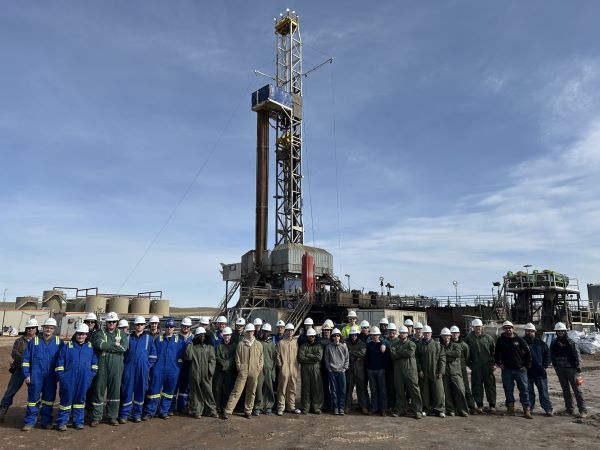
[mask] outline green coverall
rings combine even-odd
[[[419,378],[419,382],[423,407],[424,411],[430,413],[434,411],[439,414],[445,412],[445,404],[444,389],[442,377],[445,371],[445,356],[439,343],[432,340],[428,340],[422,339],[417,346],[416,353],[417,371],[423,373],[423,378]]]
[[[366,371],[364,361],[366,354],[366,346],[365,342],[359,339],[353,344],[350,337],[346,342],[349,353],[349,359],[350,363],[349,368],[346,372],[346,408],[349,408],[352,402],[352,393],[356,385],[357,400],[360,408],[366,411],[368,409],[369,399],[367,389],[367,382]]]
[[[106,411],[107,419],[117,419],[119,410],[121,383],[124,364],[124,353],[128,349],[129,343],[128,335],[117,329],[113,332],[109,332],[104,329],[94,333],[92,344],[98,355],[98,371],[96,375],[96,382],[92,397],[92,420],[98,422],[102,420],[104,408],[105,391],[107,404]],[[120,346],[115,345],[117,341],[120,341]]]
[[[312,343],[307,342],[300,347],[298,358],[301,368],[301,408],[304,413],[308,413],[311,407],[315,412],[321,410],[323,403],[323,389],[320,365],[323,358],[323,348],[321,344],[316,341]]]
[[[469,359],[468,364],[471,369],[471,388],[474,399],[478,407],[483,406],[483,392],[484,388],[489,405],[495,407],[496,402],[496,382],[494,373],[492,369],[495,364],[494,358],[495,346],[495,341],[490,335],[484,334],[477,337],[473,331],[466,336],[465,341],[469,347]]]
[[[235,359],[237,345],[232,339],[228,345],[223,341],[218,344],[216,351],[216,365],[215,374],[213,378],[213,393],[217,408],[219,412],[223,411],[233,388],[237,375]]]
[[[460,344],[451,341],[446,345],[442,344],[442,348],[446,358],[446,369],[443,378],[445,397],[445,405],[447,413],[468,413],[468,408],[465,395],[465,391],[462,374],[461,356],[462,352]]]
[[[469,409],[475,409],[475,404],[471,390],[467,369],[470,353],[469,346],[463,339],[457,342],[461,349],[461,365],[463,381],[464,386],[465,390],[465,395],[467,403]]]
[[[416,344],[408,338],[403,341],[399,338],[392,341],[389,349],[394,369],[394,380],[396,395],[396,409],[399,415],[405,415],[407,412],[407,400],[404,393],[408,393],[413,409],[416,414],[421,414],[422,410],[422,401],[419,386],[419,382],[416,358]]]
[[[185,359],[192,362],[190,363],[189,384],[189,410],[191,415],[198,417],[202,415],[205,411],[209,414],[216,412],[216,406],[212,389],[212,380],[215,372],[216,360],[214,347],[211,342],[207,340],[200,344],[193,341],[186,347]]]
[[[275,401],[274,382],[276,373],[277,349],[276,345],[270,339],[267,341],[262,341],[263,351],[263,368],[259,377],[256,391],[254,408],[263,412],[268,410],[271,411],[274,405]]]

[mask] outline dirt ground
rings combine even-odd
[[[82,449],[95,448],[142,449],[153,447],[202,448],[217,446],[221,448],[261,448],[265,449],[294,448],[346,448],[350,445],[357,445],[361,448],[397,448],[401,446],[416,448],[528,448],[597,448],[600,435],[600,355],[584,357],[583,373],[585,381],[583,388],[590,415],[583,421],[570,416],[541,417],[538,410],[531,421],[522,417],[482,416],[437,418],[427,417],[417,421],[411,418],[373,417],[351,414],[344,417],[328,415],[306,415],[262,416],[248,420],[239,416],[233,416],[227,421],[209,418],[195,419],[184,417],[173,417],[168,421],[156,419],[138,424],[130,423],[116,427],[103,424],[96,428],[87,427],[79,432],[70,427],[66,433],[37,428],[27,433],[20,431],[25,410],[26,388],[22,388],[15,398],[15,403],[0,426],[0,448],[28,448],[33,446],[51,449],[76,448]],[[10,349],[15,338],[1,337],[0,342],[0,392],[4,391],[9,377]],[[549,377],[551,398],[556,413],[565,408],[556,377],[551,369]],[[504,396],[502,386],[497,384],[498,405],[502,405]]]

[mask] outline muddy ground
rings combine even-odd
[[[227,421],[209,418],[195,419],[184,417],[173,417],[167,421],[156,419],[138,424],[130,423],[116,427],[103,424],[96,428],[87,427],[79,432],[71,428],[62,433],[37,428],[27,433],[20,431],[25,410],[26,392],[25,385],[19,392],[0,429],[0,448],[29,448],[33,446],[51,449],[76,448],[80,449],[99,448],[137,449],[170,447],[183,448],[259,448],[268,449],[291,448],[347,448],[350,444],[358,448],[397,448],[401,446],[416,448],[528,448],[598,448],[600,435],[600,356],[586,357],[583,370],[585,381],[583,388],[590,414],[584,421],[569,416],[541,417],[538,410],[531,421],[522,417],[482,416],[437,418],[427,417],[419,421],[409,418],[376,417],[351,414],[344,417],[328,415],[314,416],[262,416],[248,420],[239,416],[233,416]],[[14,338],[2,337],[0,341],[0,390],[2,394],[9,378],[10,349]],[[564,408],[556,375],[550,370],[550,393],[556,413]],[[498,384],[498,404],[502,405],[504,396],[502,386]]]

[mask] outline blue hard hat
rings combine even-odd
[[[166,327],[175,327],[175,320],[171,319],[168,319],[165,324]]]

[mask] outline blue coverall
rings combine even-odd
[[[85,406],[86,394],[98,369],[98,362],[96,354],[91,343],[87,342],[80,344],[73,338],[70,342],[64,344],[58,354],[55,371],[60,383],[59,394],[60,392],[60,401],[59,410],[56,423],[57,428],[66,425],[72,412],[73,425],[84,425]]]
[[[189,380],[190,362],[185,360],[184,360],[182,364],[177,383],[177,390],[176,401],[172,402],[171,411],[176,410],[181,413],[188,413],[189,395]],[[185,340],[186,345],[192,342],[193,336],[191,332]],[[180,339],[184,339],[183,335],[180,334]]]
[[[42,426],[50,426],[52,422],[53,411],[53,407],[56,396],[57,378],[54,370],[59,349],[64,344],[58,336],[51,337],[47,342],[39,336],[35,336],[28,344],[27,350],[23,356],[22,372],[25,378],[31,377],[31,382],[28,386],[27,407],[24,421],[26,426],[34,426],[37,420],[38,408],[38,404],[41,395],[41,407],[40,411]]]
[[[124,366],[121,390],[121,405],[119,417],[126,420],[130,415],[134,418],[141,418],[144,402],[144,398],[148,389],[150,370],[157,360],[156,348],[154,339],[149,334],[143,333],[138,337],[135,333],[131,333],[129,339],[129,347],[124,356]]]
[[[144,409],[144,416],[154,416],[158,410],[159,416],[164,417],[168,414],[174,396],[186,346],[185,340],[176,335],[168,337],[164,334],[158,337],[155,341],[157,357],[157,361],[153,368],[150,383],[150,387],[147,394]],[[159,409],[158,406],[162,396]]]

